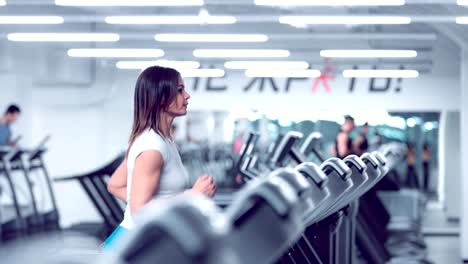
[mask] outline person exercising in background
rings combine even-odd
[[[423,146],[423,157],[422,155],[423,164],[422,162],[423,168],[423,172],[424,180],[423,187],[425,192],[429,192],[430,182],[430,154],[431,156],[429,145],[426,141]]]
[[[341,127],[340,131],[337,135],[335,141],[335,152],[336,157],[342,159],[351,154],[353,154],[353,147],[352,140],[350,136],[350,134],[355,127],[354,120],[354,118],[348,115],[346,116],[345,117],[345,121]]]
[[[174,118],[186,115],[189,96],[184,87],[184,83],[179,72],[171,68],[153,66],[144,70],[137,79],[134,96],[134,113],[133,126],[129,141],[129,146],[124,160],[111,177],[107,187],[109,192],[127,203],[123,221],[106,240],[103,245],[104,250],[112,249],[116,243],[128,230],[133,228],[133,216],[152,199],[169,199],[174,196],[187,192],[200,193],[212,198],[216,192],[216,187],[211,176],[206,175],[199,177],[190,189],[189,182],[189,176],[182,162],[171,131]]]
[[[17,105],[13,104],[12,104],[7,107],[7,108],[4,114],[0,119],[0,146],[10,146],[14,147],[15,143],[11,140],[11,134],[12,136],[10,125],[15,122],[18,118],[20,114],[21,110],[20,109]]]
[[[360,133],[355,139],[353,143],[354,153],[355,154],[359,156],[360,156],[368,151],[369,147],[368,138],[367,140],[367,135],[369,131],[369,127],[367,122],[361,127],[361,131]]]
[[[406,185],[410,188],[414,188],[418,189],[419,187],[419,182],[418,178],[419,178],[416,172],[415,165],[415,158],[416,160],[414,146],[411,142],[407,142],[407,152],[406,156],[407,166],[406,181]]]

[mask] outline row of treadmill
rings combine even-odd
[[[420,231],[420,223],[409,217],[392,217],[378,194],[379,186],[384,186],[389,177],[385,177],[404,157],[406,150],[404,145],[395,143],[382,146],[379,150],[359,156],[351,155],[342,160],[337,158],[324,159],[320,151],[321,134],[313,133],[304,138],[300,132],[290,131],[276,140],[267,151],[258,146],[259,134],[250,133],[234,166],[235,173],[229,172],[232,176],[241,175],[246,183],[238,190],[219,190],[213,199],[187,194],[170,199],[151,202],[136,217],[136,228],[129,233],[113,251],[102,253],[98,247],[94,252],[83,252],[83,259],[77,251],[68,258],[64,254],[53,263],[272,263],[315,263],[332,264],[387,263],[431,263],[426,258],[426,247]],[[122,154],[109,164],[93,172],[55,179],[56,183],[77,180],[103,220],[92,232],[79,227],[85,237],[91,235],[102,241],[123,219],[124,205],[105,190],[107,180],[123,159]],[[36,229],[49,230],[58,228],[58,213],[56,209],[45,213],[38,212],[38,223]],[[44,176],[48,178],[43,162],[32,161],[27,153],[22,153],[24,175],[29,175],[33,169],[41,168]],[[11,171],[11,153],[2,162],[3,173]],[[32,225],[26,221],[27,233],[33,232]],[[48,190],[53,201],[53,187]],[[3,232],[11,237],[16,232]]]
[[[8,200],[0,205],[0,241],[5,240],[11,240],[31,234],[44,231],[59,229],[59,214],[51,180],[47,171],[43,157],[47,150],[45,145],[51,137],[47,136],[33,149],[29,149],[6,147],[0,148],[0,192],[1,201]]]
[[[291,131],[279,137],[267,153],[256,148],[259,135],[251,133],[245,144],[237,163],[237,169],[246,181],[245,186],[235,193],[218,193],[212,201],[201,196],[183,195],[173,199],[151,202],[136,219],[136,228],[130,232],[115,250],[101,255],[99,263],[310,263],[337,264],[366,263],[431,263],[426,258],[425,245],[418,225],[410,218],[399,218],[392,224],[392,218],[377,194],[376,185],[383,182],[387,173],[403,159],[406,152],[404,145],[394,143],[386,145],[379,150],[361,156],[351,155],[343,159],[331,158],[324,160],[317,149],[321,136],[315,133],[302,140],[302,133]],[[320,165],[307,160],[311,154],[321,161]],[[389,225],[397,228],[389,230]]]

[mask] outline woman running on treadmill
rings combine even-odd
[[[112,248],[116,240],[133,227],[133,215],[152,199],[168,198],[186,192],[192,192],[201,193],[209,197],[213,197],[216,190],[212,177],[206,175],[199,177],[191,189],[189,185],[189,176],[181,161],[171,130],[174,118],[186,115],[189,96],[184,87],[184,83],[178,71],[168,68],[153,66],[144,70],[137,79],[134,96],[134,114],[133,127],[130,135],[129,144],[125,159],[112,176],[108,184],[108,190],[114,195],[127,203],[122,223],[118,227],[104,243],[104,249]]]
[[[341,159],[342,159],[351,154],[353,154],[353,147],[352,140],[350,136],[350,134],[353,130],[355,127],[354,118],[348,115],[346,116],[345,117],[345,121],[341,127],[340,131],[337,135],[335,141],[335,152],[337,157]]]

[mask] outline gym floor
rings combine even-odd
[[[459,243],[459,236],[446,236],[444,237],[426,237],[426,243],[428,247],[428,258],[436,264],[446,264],[463,263],[459,257],[460,252]]]
[[[460,251],[459,242],[459,223],[446,221],[442,207],[436,203],[430,202],[427,207],[423,223],[423,231],[428,249],[428,259],[435,264],[448,264],[463,263],[459,258]],[[25,244],[30,246],[22,249],[28,248],[30,251],[26,250],[22,250],[21,255],[33,258],[37,252],[37,248],[42,246],[44,250],[40,250],[42,256],[44,254],[56,257],[66,253],[67,256],[74,255],[69,249],[77,249],[77,259],[81,260],[88,257],[85,253],[89,252],[89,258],[92,259],[96,256],[96,248],[99,246],[97,242],[84,237],[68,232],[64,234],[49,234],[47,237],[49,242],[45,248],[43,243],[39,243],[43,245],[34,244],[34,240]],[[16,257],[19,252],[11,251],[6,247],[0,253],[8,258],[9,253]],[[67,247],[67,250],[62,249]]]
[[[423,223],[423,231],[428,249],[428,259],[432,261],[436,264],[448,264],[463,263],[460,259],[459,224],[458,222],[446,221],[442,207],[435,203],[429,203],[426,212]]]
[[[18,263],[18,259],[25,263],[36,263],[40,264],[57,263],[92,263],[99,254],[100,243],[95,239],[90,237],[84,236],[80,233],[69,231],[59,232],[55,231],[49,233],[39,234],[29,237],[8,242],[0,247],[1,263]]]

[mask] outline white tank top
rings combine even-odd
[[[148,129],[136,138],[130,149],[127,159],[127,203],[123,219],[121,226],[127,229],[131,229],[133,226],[133,221],[130,208],[131,191],[133,171],[136,158],[145,151],[150,150],[156,150],[160,152],[163,158],[164,162],[160,177],[159,187],[154,195],[154,199],[163,198],[168,198],[181,193],[189,188],[189,177],[187,171],[183,165],[175,143],[158,135],[154,130]]]

